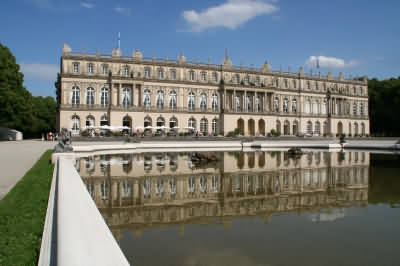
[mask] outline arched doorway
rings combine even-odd
[[[248,132],[249,136],[254,136],[255,134],[255,123],[253,119],[249,119],[248,122]]]
[[[307,126],[306,130],[307,134],[312,135],[313,131],[312,132],[313,126],[313,125],[311,121],[309,121],[307,122]]]
[[[281,132],[281,123],[278,119],[276,122],[276,132],[280,134]]]
[[[258,122],[258,131],[260,135],[265,136],[265,121],[262,119],[261,118]]]
[[[148,116],[144,118],[144,127],[145,133],[151,132],[152,128],[152,121],[151,117]]]
[[[283,129],[284,131],[284,135],[290,135],[290,124],[288,120],[286,120],[284,121],[284,125]]]
[[[128,127],[130,131],[132,128],[132,121],[131,116],[130,118],[127,114],[123,119],[122,124],[123,127]]]
[[[241,118],[237,120],[237,128],[239,129],[239,133],[240,135],[244,135],[244,120]]]
[[[338,122],[337,129],[337,134],[343,134],[343,126],[342,122]]]

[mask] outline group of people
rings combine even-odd
[[[59,136],[59,134],[57,133],[49,132],[47,133],[42,133],[42,141],[57,141]]]

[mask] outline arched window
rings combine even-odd
[[[202,110],[206,110],[207,108],[207,95],[205,93],[201,93],[200,96],[200,107]]]
[[[126,77],[130,76],[129,75],[129,67],[128,66],[124,66],[123,71],[123,75]]]
[[[353,115],[356,116],[357,114],[357,103],[353,103]]]
[[[148,108],[151,107],[151,91],[148,89],[147,88],[144,92],[144,97],[143,101],[144,107]]]
[[[213,134],[217,134],[218,132],[218,121],[215,117],[212,121],[212,132]]]
[[[207,191],[207,178],[205,176],[201,176],[200,179],[200,190],[202,193],[206,193]]]
[[[195,131],[196,127],[196,120],[192,117],[193,118],[189,118],[188,123],[188,127],[194,129]]]
[[[172,80],[176,80],[176,70],[175,69],[171,69],[170,72],[170,79]]]
[[[151,69],[148,67],[147,66],[144,70],[144,77],[148,79],[150,78],[151,74]]]
[[[202,118],[200,121],[200,131],[203,135],[207,135],[208,133],[208,120],[206,118]]]
[[[92,74],[94,72],[94,68],[92,63],[89,63],[88,66],[88,73]]]
[[[307,133],[308,134],[312,134],[313,132],[312,133],[313,126],[311,121],[308,121],[307,124],[307,129],[306,127]]]
[[[319,121],[318,120],[315,124],[315,128],[314,133],[319,136],[321,132],[321,126]]]
[[[364,137],[365,133],[365,124],[363,123],[361,123],[361,133]]]
[[[160,117],[157,118],[156,125],[158,128],[166,126],[165,125],[165,120],[164,118],[160,116]]]
[[[195,72],[192,70],[190,70],[189,73],[189,79],[190,81],[194,81],[195,79]]]
[[[281,123],[278,119],[276,122],[276,131],[277,133],[281,133]]]
[[[276,97],[274,99],[274,108],[275,112],[279,112],[280,110],[280,106],[279,99],[280,98]]]
[[[79,134],[80,130],[80,118],[78,116],[74,115],[72,118],[72,131],[71,129],[73,135]]]
[[[152,125],[152,119],[148,116],[147,115],[144,119],[144,128],[149,127],[153,126]]]
[[[320,105],[319,101],[314,101],[313,104],[313,113],[315,114],[319,114],[320,109]]]
[[[205,82],[206,80],[207,82],[207,73],[203,71],[202,73],[201,71],[201,81]]]
[[[95,120],[93,116],[89,115],[88,117],[87,115],[86,122],[86,127],[94,127],[95,125]]]
[[[323,133],[324,135],[328,134],[328,123],[325,121],[324,120],[323,127]]]
[[[176,117],[172,117],[171,119],[170,117],[169,123],[169,127],[172,128],[177,128],[178,124],[178,121]]]
[[[164,70],[162,68],[158,68],[158,79],[164,79]]]
[[[101,91],[101,105],[104,106],[108,106],[109,98],[108,88],[102,88]]]
[[[190,91],[188,95],[188,108],[191,109],[195,109],[195,93],[191,91]]]
[[[338,122],[337,127],[337,134],[343,134],[343,126],[342,122]]]
[[[131,105],[131,92],[130,88],[123,88],[122,99],[122,103],[124,107],[127,107]]]
[[[87,87],[86,103],[88,105],[94,105],[94,89],[90,87],[88,89]]]
[[[358,124],[356,123],[354,123],[354,134],[357,135],[359,134],[358,128]]]
[[[215,92],[213,95],[212,93],[212,107],[213,111],[218,111],[218,96]]]
[[[78,87],[74,86],[72,89],[72,97],[71,101],[72,105],[79,105],[80,103],[80,89]]]
[[[305,113],[309,114],[310,112],[311,114],[311,101],[309,100],[307,100],[305,104]]]
[[[175,91],[170,91],[169,96],[169,108],[174,109],[176,109],[177,105],[177,96]]]
[[[241,96],[237,95],[235,97],[235,105],[236,111],[241,111],[241,102],[240,97]]]
[[[157,97],[156,104],[157,108],[162,109],[164,106],[164,94],[163,89],[162,91],[161,89],[157,91]]]
[[[298,122],[296,121],[294,121],[292,127],[292,133],[293,135],[297,135],[298,133]]]
[[[297,112],[297,100],[296,99],[292,99],[292,112],[295,113]]]
[[[284,123],[284,129],[283,127],[284,131],[284,135],[290,135],[290,124],[288,120],[285,120]]]
[[[289,102],[287,98],[284,98],[283,103],[283,112],[287,113],[289,110],[288,102],[289,104]]]
[[[104,116],[101,116],[100,122],[100,126],[103,126],[108,125],[108,118],[106,114],[102,115]]]
[[[350,121],[348,125],[349,132],[348,132],[351,136],[352,132],[352,126]]]
[[[127,127],[131,129],[132,125],[132,120],[127,114],[125,117],[124,115],[122,122],[122,126]]]

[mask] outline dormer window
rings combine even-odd
[[[286,90],[288,87],[288,80],[286,79],[284,79],[284,83]]]
[[[161,68],[159,68],[158,71],[158,79],[164,79],[164,70]]]
[[[213,82],[217,82],[218,80],[218,76],[217,72],[213,72],[212,75]]]
[[[240,80],[240,78],[239,74],[235,74],[233,77],[233,83],[238,84],[239,84]]]
[[[170,79],[175,80],[176,80],[176,71],[177,70],[173,69],[171,70],[170,71]]]
[[[79,73],[79,63],[73,63],[73,73]]]
[[[103,65],[102,70],[103,68],[103,74],[106,75],[108,74],[108,65]]]
[[[192,69],[190,72],[189,70],[189,79],[190,81],[194,81],[195,79],[195,73]]]
[[[201,72],[201,80],[203,81],[207,81],[207,73],[205,72]]]
[[[249,81],[250,79],[248,75],[246,75],[244,79],[244,84],[247,85],[249,84]]]
[[[94,72],[93,65],[94,64],[90,63],[88,65],[88,73],[92,74]]]
[[[293,89],[296,89],[297,85],[297,84],[296,80],[293,80]]]
[[[126,77],[130,76],[129,75],[129,67],[128,66],[124,66],[123,71],[123,75]]]

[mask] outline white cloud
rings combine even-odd
[[[80,2],[80,6],[86,8],[91,9],[95,7],[96,6],[92,3],[84,2]]]
[[[55,81],[57,77],[57,73],[59,72],[59,67],[58,65],[50,64],[42,64],[38,63],[28,64],[22,63],[20,64],[21,70],[21,72],[23,72],[25,77],[42,80],[49,81]]]
[[[276,1],[265,2],[264,0],[227,0],[227,2],[217,6],[210,7],[199,12],[192,10],[185,10],[183,13],[183,17],[189,25],[192,31],[199,32],[209,28],[220,27],[225,27],[231,29],[235,29],[239,26],[258,16],[276,12],[280,9],[274,4]]]
[[[118,13],[124,15],[130,15],[131,11],[130,8],[126,8],[118,6],[116,7],[114,7],[113,10]]]
[[[318,63],[321,68],[344,68],[353,67],[359,65],[359,61],[353,60],[346,61],[343,59],[334,57],[320,56],[311,56],[305,62],[306,66],[311,67],[316,67]]]

